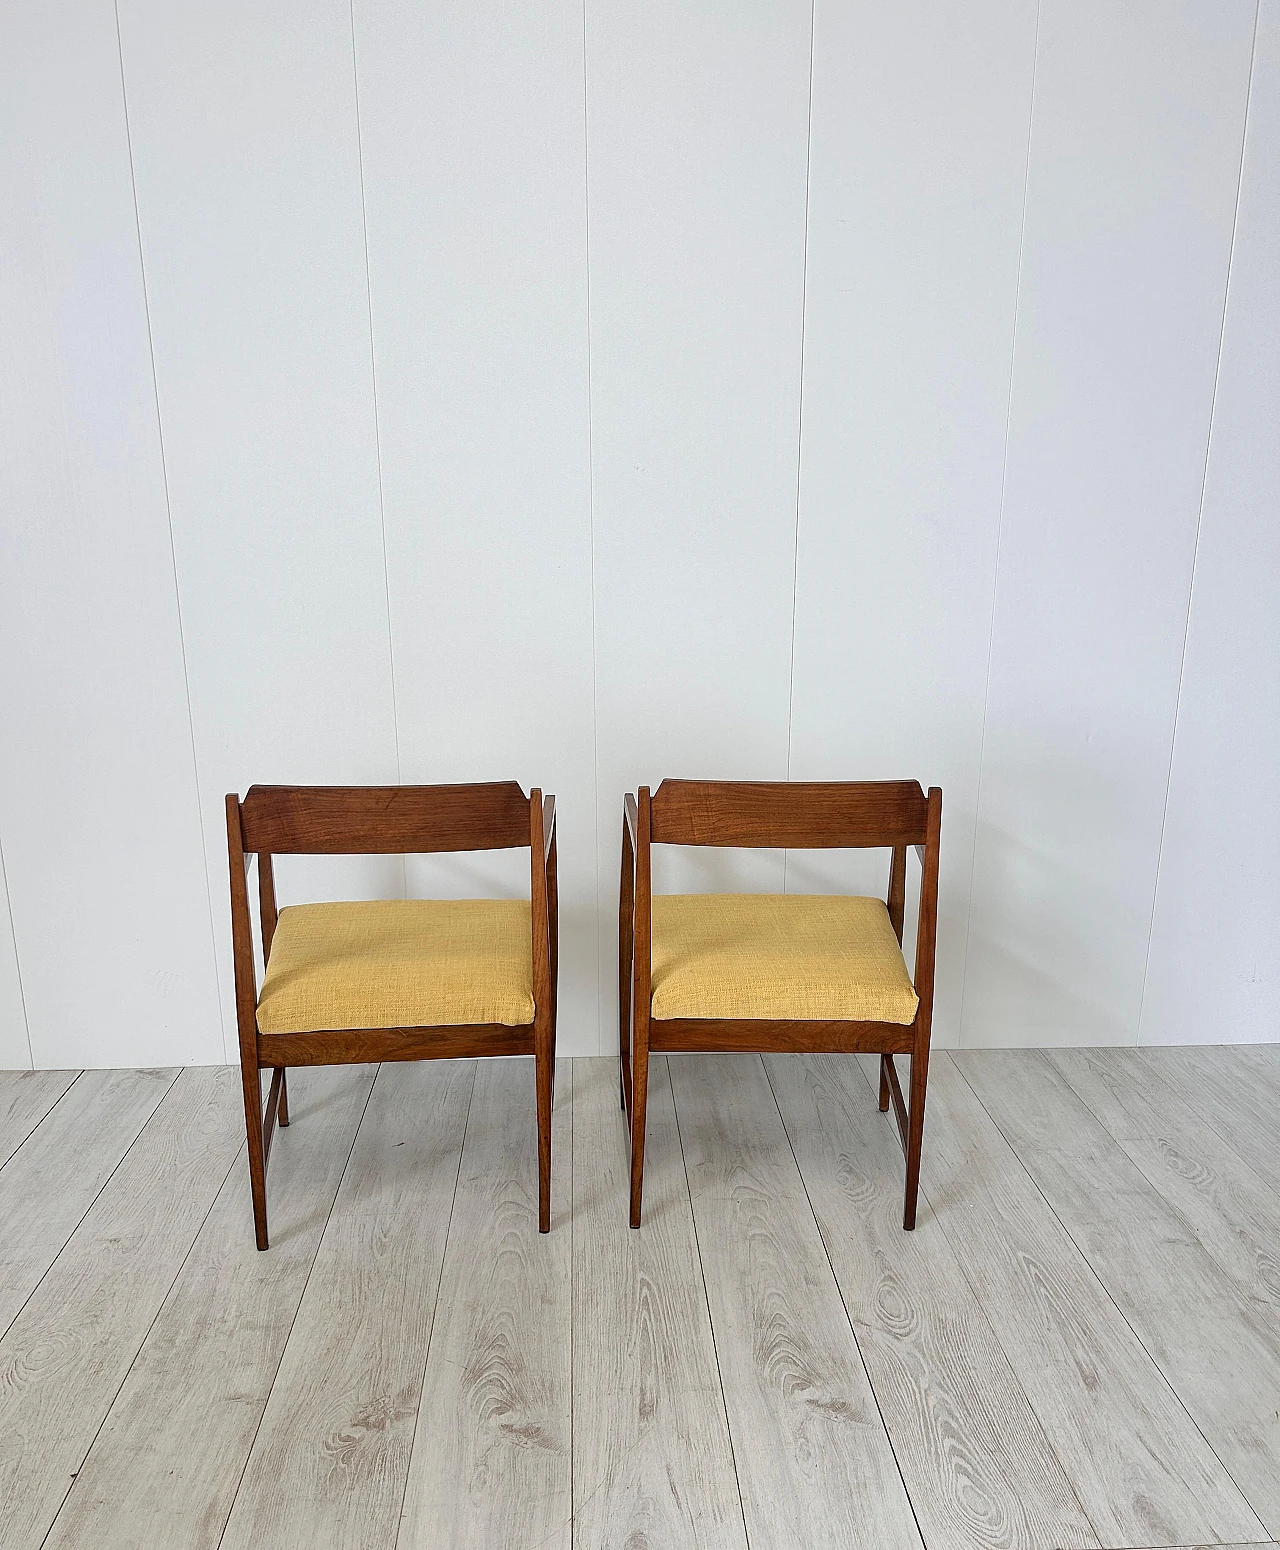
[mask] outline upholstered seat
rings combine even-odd
[[[280,909],[257,1009],[258,1030],[266,1035],[326,1030],[483,1024],[528,1025],[534,1021],[530,901],[511,900],[405,900],[307,904]]]
[[[919,1004],[884,902],[874,898],[838,896],[732,895],[653,895],[652,900],[652,1017],[662,1019],[819,1019],[872,1021],[911,1025]]]

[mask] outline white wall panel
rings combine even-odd
[[[1280,90],[1280,3],[1264,0],[1259,19],[1239,208],[1170,784],[1141,1031],[1142,1043],[1252,1041],[1277,1039],[1277,999],[1280,988],[1280,806],[1274,798],[1280,759]]]
[[[598,761],[603,1030],[608,1048],[615,1037],[616,908],[622,792],[667,776],[784,779],[789,701],[802,319],[811,11],[808,2],[672,5],[587,4],[594,524],[596,542]],[[703,851],[657,873],[659,887],[779,887],[782,857]]]
[[[3,890],[0,912],[0,1069],[22,1069],[31,1067],[32,1061],[27,1032],[6,881],[3,866],[3,857],[0,853],[0,886]]]
[[[452,781],[514,778],[557,795],[561,889],[560,1047],[570,1054],[596,1049],[595,861],[582,9],[574,0],[521,8],[487,1],[424,7],[401,0],[359,0],[356,31],[394,648],[405,780]],[[408,871],[411,892],[529,894],[529,855],[526,851],[415,861]]]
[[[36,1066],[146,1065],[222,1058],[217,992],[160,447],[113,8],[80,0],[15,1],[6,7],[0,66],[0,178],[5,276],[0,295],[0,509],[4,511],[5,557],[0,569],[0,716],[6,748],[0,775],[0,828]]]
[[[966,1044],[1112,1044],[1136,1039],[1233,217],[1254,15],[1252,0],[1160,5],[1052,0],[1041,17],[1006,491],[997,588],[962,1038]]]
[[[790,773],[793,779],[917,778],[945,789],[935,1037],[953,1043],[958,1027],[1005,438],[1036,31],[1035,0],[987,0],[982,5],[819,6],[816,19],[795,658]],[[787,886],[794,891],[885,890],[888,854],[791,853]]]
[[[345,2],[221,0],[198,7],[120,0],[122,43],[203,806],[229,1052],[235,1049],[223,795],[258,782],[394,783],[397,775],[350,22]],[[282,859],[275,865],[280,899],[397,895],[404,889],[401,863],[377,858]]]

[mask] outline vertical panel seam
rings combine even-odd
[[[1185,674],[1212,443],[1240,209],[1255,63],[1261,0],[1256,0],[1232,225],[1223,293],[1222,310],[1210,405],[1186,607],[1157,853],[1135,1042],[1141,1043],[1155,921],[1163,861],[1165,838]]]
[[[995,628],[1005,511],[1014,390],[1018,328],[1023,282],[1024,258],[1041,25],[1041,2],[1037,0],[1026,152],[1010,354],[1005,430],[995,546],[986,674],[984,684],[982,722],[978,754],[973,827],[965,925],[965,937],[956,1033],[958,1046],[964,1047],[964,1014],[974,902],[974,884],[981,809],[981,796],[994,650]]]
[[[588,523],[591,624],[593,822],[595,856],[597,994],[597,1021],[595,1047],[598,1053],[605,1054],[605,988],[606,982],[603,937],[602,857],[600,835],[603,816],[600,811],[599,771],[598,635],[596,581],[596,547],[594,523],[593,354],[591,324],[591,271],[589,173],[589,112],[587,0],[582,0],[583,126],[585,316],[587,380]]]
[[[3,889],[13,948],[14,963],[19,993],[19,1000],[23,1017],[23,1023],[31,1069],[35,1069],[30,1027],[17,944],[17,933],[14,921],[3,851],[3,842],[0,838],[0,885]]]
[[[805,370],[805,347],[807,327],[807,277],[809,236],[816,13],[816,0],[811,0],[805,179],[804,223],[802,257],[802,280],[797,425],[797,452],[794,526],[793,531],[793,584],[792,589],[786,760],[785,773],[788,781],[791,775],[798,580],[798,561],[800,534],[801,466],[803,440],[803,409]],[[784,848],[782,892],[786,893],[789,851]]]
[[[116,30],[123,113],[138,250],[140,278],[156,419],[156,427],[164,496],[180,653],[197,811],[196,815],[203,862],[215,988],[219,1013],[219,1028],[224,1062],[229,1059],[226,1024],[226,1011],[214,916],[210,863],[197,749],[179,576],[176,554],[165,443],[159,395],[158,381],[132,141],[132,133],[127,100],[127,88],[118,0],[114,0],[113,7]]]
[[[360,191],[361,227],[366,285],[366,305],[369,339],[370,379],[384,582],[391,703],[397,785],[402,781],[401,746],[399,728],[388,552],[387,548],[384,486],[370,260],[358,75],[357,42],[353,0],[348,5],[351,42],[353,94],[358,172]],[[407,894],[407,873],[405,859],[401,857],[402,893]]]

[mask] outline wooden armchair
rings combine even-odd
[[[257,1247],[267,1249],[266,1169],[275,1126],[289,1124],[286,1070],[290,1066],[534,1054],[539,1163],[539,1229],[550,1227],[551,1117],[558,961],[558,897],[554,798],[534,789],[527,798],[516,782],[431,787],[252,787],[242,803],[234,793],[226,797],[236,998]],[[531,849],[531,900],[397,900],[299,905],[276,911],[272,857],[278,854],[408,854],[520,847]],[[256,854],[265,974],[260,994],[256,985],[247,888],[247,858]],[[260,1070],[272,1070],[264,1115]]]
[[[868,1052],[880,1054],[880,1110],[893,1106],[906,1156],[904,1229],[915,1225],[932,1011],[942,790],[911,781],[852,783],[744,783],[665,780],[652,796],[646,786],[624,799],[619,930],[620,1081],[631,1137],[630,1226],[640,1226],[649,1056],[651,1051]],[[799,895],[652,895],[651,844],[740,847],[892,849],[887,900]],[[914,985],[901,954],[908,847],[915,848],[922,870]],[[895,1053],[911,1055],[910,1106],[905,1103],[894,1063]]]

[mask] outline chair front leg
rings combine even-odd
[[[277,1124],[281,1127],[287,1127],[290,1123],[288,1104],[287,1077],[287,1070],[281,1067],[281,1079],[277,1112]]]
[[[540,1025],[535,1034],[535,1075],[538,1145],[538,1231],[546,1234],[550,1229],[552,1146],[552,1118],[555,1056],[553,1033],[548,1019],[545,1027]]]
[[[242,1080],[246,1118],[247,1146],[256,1241],[258,1250],[265,1251],[269,1246],[267,1217],[265,1156],[260,1068],[242,1052]]]
[[[911,1072],[903,1227],[907,1230],[913,1230],[916,1222],[929,1054],[929,1042],[927,1036],[918,1038],[911,1057]]]
[[[647,1088],[649,1059],[647,1023],[643,1028],[637,1026],[632,1055],[631,1072],[631,1130],[630,1226],[637,1229],[641,1224],[642,1194],[647,1102]]]

